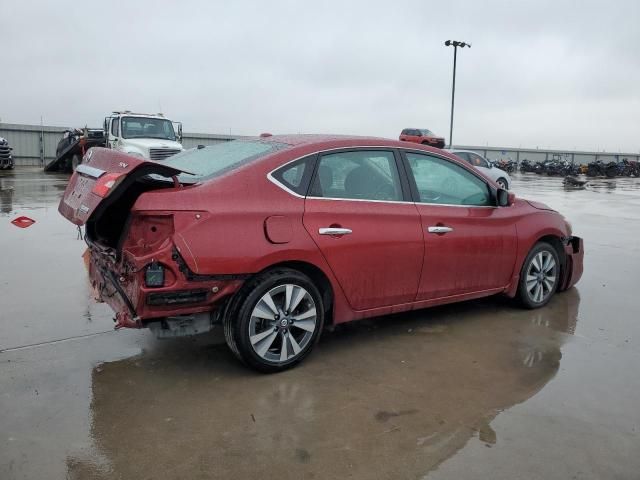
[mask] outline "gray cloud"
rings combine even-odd
[[[443,46],[444,39],[453,38],[472,42],[473,47],[459,52],[454,139],[456,143],[639,151],[640,57],[635,53],[640,40],[640,6],[636,0],[608,2],[548,1],[525,2],[509,1],[364,1],[298,2],[130,1],[121,5],[98,2],[39,2],[8,0],[0,5],[3,66],[0,78],[0,117],[6,122],[44,123],[73,126],[100,125],[103,115],[116,108],[153,112],[161,109],[172,118],[182,120],[187,131],[253,134],[264,132],[324,132],[366,134],[396,137],[402,127],[418,125],[448,135],[452,50]]]

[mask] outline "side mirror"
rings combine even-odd
[[[497,200],[498,206],[504,207],[513,205],[516,197],[514,193],[501,188],[497,189]]]
[[[176,122],[177,128],[177,134],[178,142],[182,143],[183,139],[182,124],[181,122]]]

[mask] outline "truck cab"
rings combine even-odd
[[[154,115],[133,113],[129,111],[115,112],[110,116],[105,118],[104,127],[107,148],[117,150],[141,158],[160,162],[173,155],[182,151],[182,125],[178,122],[172,122],[161,114]]]

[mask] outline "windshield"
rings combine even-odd
[[[127,139],[138,138],[149,138],[162,139],[176,141],[176,138],[172,122],[166,119],[141,117],[122,117],[122,137]]]
[[[217,177],[285,147],[285,145],[280,143],[242,140],[232,140],[201,148],[195,148],[184,151],[168,158],[164,164],[190,173],[178,175],[180,180],[190,183]]]
[[[429,136],[436,136],[429,130],[425,129],[421,129],[420,131],[422,135]]]

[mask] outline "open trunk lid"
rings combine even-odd
[[[58,209],[63,216],[76,225],[84,225],[99,206],[104,206],[118,196],[118,191],[123,191],[137,179],[149,175],[154,174],[169,178],[185,172],[166,165],[131,156],[127,154],[109,149],[96,147],[89,150],[81,163],[71,177],[60,203]]]

